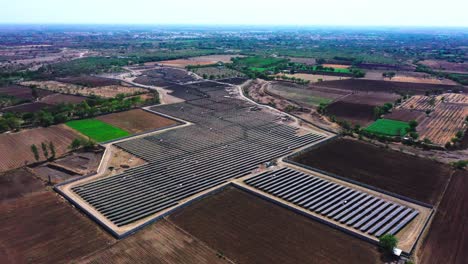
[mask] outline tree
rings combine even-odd
[[[410,132],[409,136],[410,134],[410,136],[413,140],[417,140],[419,136],[419,134],[415,132]]]
[[[81,140],[77,138],[75,138],[71,143],[69,147],[71,150],[75,150],[79,148],[81,145]]]
[[[386,72],[382,73],[382,75],[384,78],[388,78],[391,79],[396,76],[396,73],[391,71],[392,72]]]
[[[31,145],[31,150],[33,153],[34,157],[36,161],[39,161],[39,153],[37,148],[35,144]]]
[[[44,157],[47,159],[49,155],[46,143],[44,141],[43,143],[42,141],[41,146],[43,153]]]
[[[49,147],[51,155],[51,157],[49,158],[54,159],[56,155],[55,147],[53,143],[54,142],[49,142]]]
[[[415,132],[416,130],[416,128],[418,125],[417,121],[413,120],[412,119],[409,123],[408,122],[409,126],[408,132]]]
[[[464,169],[468,164],[468,160],[460,160],[455,162],[453,162],[452,165],[454,168],[460,169]]]
[[[397,246],[398,241],[396,237],[390,234],[385,234],[379,238],[379,243],[381,247],[385,250],[385,252],[392,254],[393,253],[393,249]]]

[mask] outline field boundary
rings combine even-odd
[[[427,203],[426,203],[401,195],[388,191],[369,185],[350,179],[313,167],[299,163],[293,160],[292,159],[305,152],[310,151],[324,144],[339,138],[339,136],[335,136],[323,141],[297,152],[287,156],[283,160],[284,162],[312,171],[320,173],[331,177],[340,180],[356,185],[378,192],[412,203],[431,209],[435,206]]]

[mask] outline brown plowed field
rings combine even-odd
[[[468,171],[459,171],[454,174],[443,198],[438,208],[434,219],[431,225],[429,232],[422,245],[420,255],[422,264],[443,263],[460,264],[467,263],[468,257],[468,230],[467,226],[468,220]]]
[[[25,169],[20,169],[0,174],[0,203],[10,199],[18,198],[43,189],[45,185],[31,173]]]
[[[432,69],[439,70],[444,70],[458,72],[468,72],[468,63],[457,63],[440,60],[425,60],[421,62],[422,64],[432,68]]]
[[[359,104],[341,101],[336,101],[326,107],[325,111],[328,116],[335,116],[337,120],[344,120],[349,122],[352,124],[358,124],[362,126],[365,126],[371,123],[374,119],[374,110],[375,106],[366,104]]]
[[[368,243],[274,204],[266,201],[248,193],[232,187],[195,203],[171,215],[169,219],[192,235],[204,242],[211,247],[237,263],[255,263],[259,264],[286,263],[381,263],[380,255],[376,247]]]
[[[453,171],[448,165],[443,165],[433,161],[405,154],[395,151],[383,149],[370,144],[348,139],[339,139],[327,144],[311,150],[298,156],[294,160],[302,164],[335,174],[342,177],[372,186],[430,204],[436,204],[440,197]]]
[[[35,143],[39,150],[41,160],[45,160],[44,159],[40,146],[42,142],[53,142],[56,150],[56,156],[58,157],[69,151],[68,147],[72,141],[80,135],[63,125],[58,125],[45,128],[37,128],[25,130],[15,133],[6,134],[6,133],[0,135],[0,172],[9,170],[20,167],[26,164],[35,162],[34,156],[31,150],[31,145]]]
[[[4,112],[23,113],[29,113],[27,112],[33,113],[45,108],[49,108],[53,106],[51,105],[40,102],[35,102],[33,103],[27,103],[15,106],[4,108],[1,110]]]
[[[140,109],[126,111],[102,116],[95,118],[125,130],[131,133],[139,133],[156,129],[166,127],[172,125],[177,124],[177,122],[173,120],[154,114],[148,112]]]
[[[41,101],[43,103],[55,105],[63,103],[67,103],[76,104],[80,103],[86,100],[86,97],[72,95],[58,94],[53,94],[43,98]]]
[[[111,247],[103,251],[97,253],[84,260],[83,263],[173,263],[191,263],[195,264],[208,263],[228,263],[227,261],[217,256],[217,252],[208,247],[203,243],[187,234],[166,220],[162,220],[132,236],[120,241]]]
[[[67,263],[74,259],[85,256],[95,251],[106,248],[108,244],[114,241],[108,234],[98,228],[96,224],[72,207],[53,192],[47,191],[37,193],[6,203],[0,204],[0,247],[0,258],[3,263]]]
[[[416,120],[419,124],[426,117],[425,113],[421,111],[405,109],[397,109],[392,111],[392,113],[385,115],[385,118],[388,119],[397,120],[407,122],[414,120]]]
[[[23,99],[31,100],[33,99],[32,92],[31,88],[25,86],[15,85],[6,85],[8,86],[4,86],[0,87],[0,94],[12,96]]]
[[[444,91],[449,90],[453,90],[455,86],[465,90],[467,90],[460,86],[445,85],[427,84],[416,83],[398,82],[393,82],[373,80],[357,79],[347,79],[349,80],[329,81],[325,81],[315,85],[317,86],[358,91],[366,91],[383,92],[394,93],[423,94],[427,91],[442,90]]]
[[[100,77],[90,76],[80,76],[78,77],[72,77],[60,78],[59,81],[62,82],[74,84],[83,86],[88,87],[98,87],[115,85],[119,85],[120,81],[119,80]]]
[[[357,104],[363,104],[375,106],[381,106],[385,104],[386,103],[394,103],[400,96],[396,94],[392,93],[374,92],[361,92],[357,93],[354,93],[344,97],[339,100],[340,101]]]

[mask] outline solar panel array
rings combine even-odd
[[[194,125],[167,131],[155,135],[129,140],[115,145],[147,161],[147,164],[127,170],[121,174],[101,179],[72,188],[72,190],[117,226],[127,225],[175,205],[186,198],[232,179],[246,175],[263,163],[288,154],[294,149],[322,140],[325,136],[314,133],[298,136],[295,128],[274,121],[278,118],[275,115],[261,111],[250,111],[252,106],[244,101],[224,97],[226,93],[223,87],[216,89],[212,86],[207,85],[196,88],[206,91],[211,97],[182,103],[154,107],[153,110],[192,122]]]
[[[245,181],[248,185],[318,214],[325,216],[332,222],[344,224],[354,229],[379,237],[385,234],[395,234],[399,231],[419,214],[417,210],[372,195],[361,191],[320,178],[309,175],[293,169],[284,168],[279,170],[265,173],[256,176]]]

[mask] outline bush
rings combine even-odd
[[[386,253],[392,254],[393,253],[393,249],[397,246],[398,241],[396,237],[390,234],[385,234],[379,238],[379,243]]]
[[[451,163],[454,168],[460,169],[464,169],[468,164],[468,160],[461,160]]]

